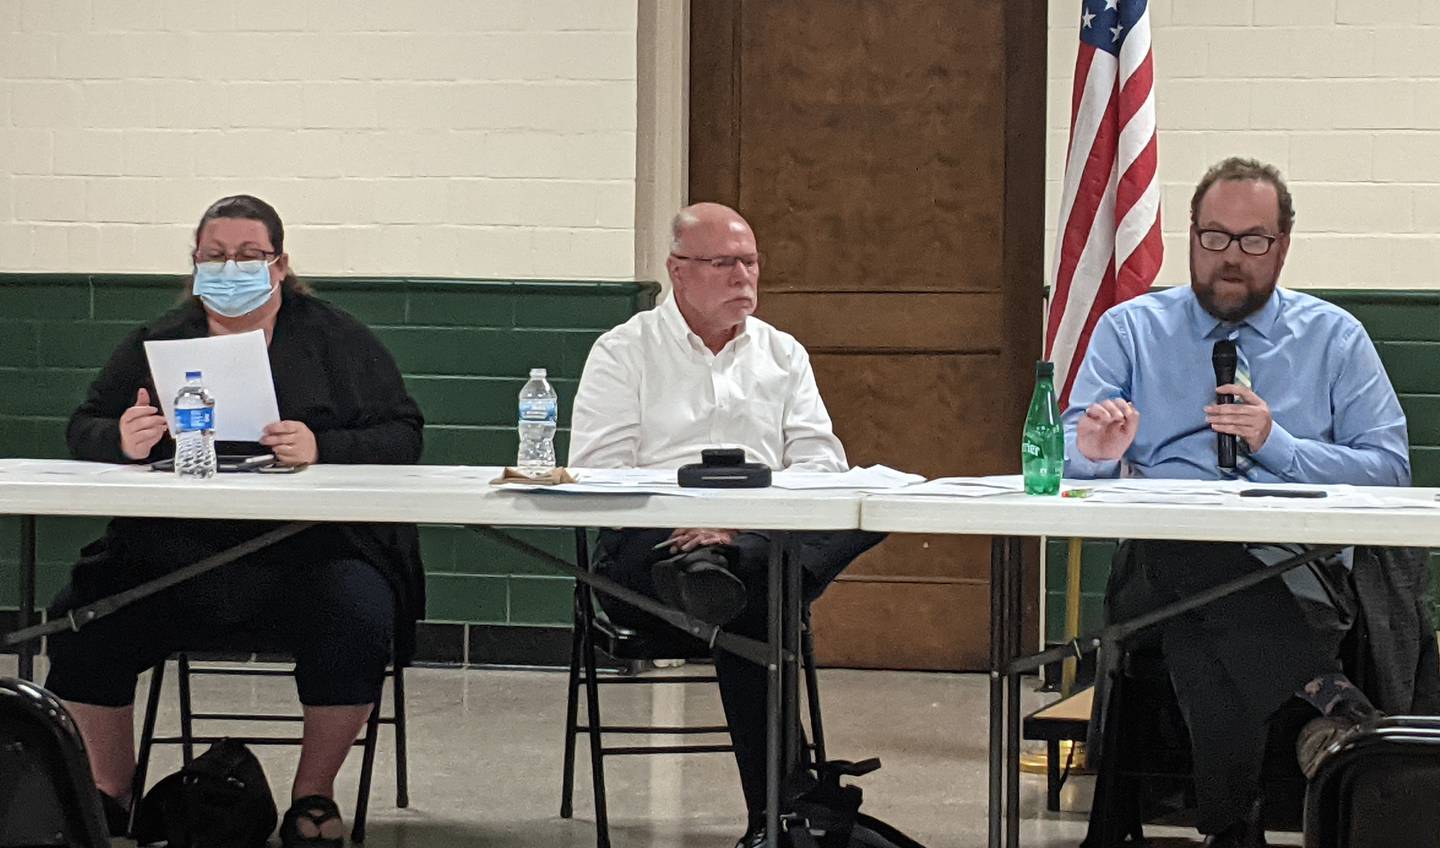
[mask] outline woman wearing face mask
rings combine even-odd
[[[296,658],[296,680],[304,715],[303,742],[291,800],[280,831],[283,845],[342,846],[344,824],[333,800],[335,776],[379,694],[392,645],[406,660],[423,604],[424,583],[414,525],[323,524],[119,611],[80,630],[51,637],[48,688],[66,701],[82,733],[114,833],[123,829],[131,799],[134,767],[133,702],[138,674],[179,650],[227,645],[226,634],[244,634],[243,644],[287,651]],[[67,439],[75,459],[122,463],[150,462],[173,455],[174,445],[160,412],[143,347],[146,340],[189,338],[263,330],[281,419],[267,427],[259,445],[224,445],[220,453],[273,453],[283,464],[418,462],[423,420],[389,354],[368,329],[344,312],[312,295],[290,272],[282,222],[273,208],[255,197],[240,195],[221,199],[205,211],[195,233],[193,298],[131,333],[118,347],[68,424]],[[103,538],[86,548],[69,584],[51,606],[52,617],[231,547],[277,526],[268,522],[115,518]]]

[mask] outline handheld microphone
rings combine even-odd
[[[1233,383],[1235,379],[1238,357],[1236,346],[1233,340],[1223,339],[1215,343],[1212,353],[1212,362],[1217,386]],[[1237,444],[1235,435],[1230,434],[1217,433],[1217,444],[1218,466],[1223,469],[1233,471],[1236,467]],[[1230,404],[1236,402],[1235,396],[1228,394],[1217,394],[1217,404]]]

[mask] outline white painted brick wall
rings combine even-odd
[[[254,0],[241,6],[172,0],[0,0],[0,270],[182,272],[194,222],[209,202],[228,193],[253,192],[274,204],[287,222],[287,248],[301,274],[400,274],[535,278],[632,278],[635,272],[637,0],[428,0],[424,4],[383,0]]]
[[[1297,288],[1440,288],[1440,0],[1151,0],[1166,259],[1159,278],[1162,284],[1187,284],[1187,230],[1190,194],[1206,167],[1229,155],[1252,155],[1280,166],[1291,186],[1297,213],[1295,237],[1283,281]],[[1050,0],[1047,186],[1047,272],[1051,266],[1060,186],[1069,126],[1069,104],[1078,35],[1078,2]]]

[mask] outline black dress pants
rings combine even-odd
[[[1338,653],[1348,625],[1345,608],[1354,598],[1342,598],[1339,610],[1305,599],[1278,577],[1175,618],[1141,635],[1138,639],[1161,650],[1191,738],[1200,832],[1217,833],[1248,815],[1258,795],[1269,722],[1304,684],[1323,674],[1339,671]],[[1240,543],[1132,540],[1123,543],[1115,558],[1106,595],[1106,620],[1119,623],[1263,567]],[[1316,565],[1335,585],[1349,587],[1337,560]]]
[[[289,652],[296,660],[295,678],[300,702],[307,706],[344,706],[374,703],[379,695],[391,653],[395,622],[395,594],[385,575],[365,561],[346,557],[288,562],[252,555],[135,602],[74,632],[63,631],[48,638],[50,669],[45,686],[66,701],[119,708],[133,703],[138,675],[179,651],[245,646]],[[99,597],[76,589],[73,579],[57,596],[48,611],[52,619]]]
[[[747,807],[753,819],[765,812],[767,669],[724,651],[716,651],[714,659],[717,678]],[[602,530],[596,556],[600,571],[621,585],[654,598],[655,594],[650,566],[673,555],[667,547],[656,551],[653,547],[670,536],[671,530],[649,529]],[[883,539],[885,535],[856,531],[792,533],[793,550],[803,571],[802,589],[806,605],[817,598],[850,562]],[[746,586],[747,604],[742,613],[723,628],[728,632],[762,641],[768,640],[768,567],[770,539],[763,533],[743,532],[735,535],[734,543],[741,556],[734,570]],[[617,623],[640,631],[668,626],[634,607],[601,595],[606,614]],[[794,774],[803,764],[791,762],[788,773]]]

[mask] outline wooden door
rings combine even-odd
[[[1019,437],[1040,345],[1043,246],[1046,10],[1041,0],[871,0],[692,0],[689,199],[730,203],[751,221],[764,256],[759,316],[798,337],[811,353],[818,382],[853,465],[880,463],[933,476],[1016,472]],[[851,566],[815,609],[822,662],[860,667],[975,670],[987,665],[989,609],[989,538],[895,536]],[[1026,583],[1035,584],[1035,556],[1029,556]]]

